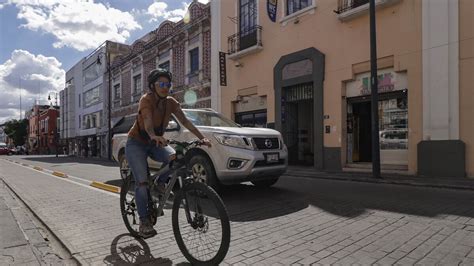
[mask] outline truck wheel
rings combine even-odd
[[[188,167],[197,181],[205,183],[210,186],[217,191],[220,187],[219,181],[217,179],[214,168],[211,161],[203,155],[197,154],[190,159]]]
[[[279,179],[279,177],[274,177],[267,179],[263,180],[259,180],[251,181],[251,183],[258,187],[270,187],[276,183]]]

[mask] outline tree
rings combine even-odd
[[[14,145],[17,146],[21,146],[25,144],[25,142],[27,135],[28,120],[27,119],[19,120],[14,119],[5,123],[5,128],[4,132],[6,133],[9,138],[13,139]]]

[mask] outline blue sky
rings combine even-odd
[[[59,92],[64,86],[64,73],[83,57],[87,55],[107,39],[129,44],[152,30],[156,29],[162,21],[168,19],[174,21],[181,19],[184,15],[187,7],[192,0],[112,0],[108,1],[74,0],[0,0],[0,124],[10,119],[18,119],[20,115],[20,85],[21,87],[23,117],[25,108],[30,108],[39,97],[41,104],[47,104],[48,93]]]

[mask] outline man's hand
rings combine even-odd
[[[202,140],[201,138],[202,145],[204,145],[208,147],[212,147],[212,145],[209,139],[205,138],[203,138]]]
[[[167,146],[168,142],[168,140],[167,140],[162,136],[157,136],[155,135],[150,137],[152,141],[154,141],[158,147],[162,147]]]

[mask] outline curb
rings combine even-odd
[[[410,181],[397,180],[391,179],[383,179],[363,178],[352,176],[353,175],[347,176],[320,176],[291,173],[286,173],[283,175],[294,177],[329,180],[336,181],[345,181],[365,183],[380,184],[399,185],[403,186],[422,187],[444,189],[467,190],[473,191],[474,187],[456,184],[445,184],[429,183],[425,183],[418,181],[414,180],[410,182]]]
[[[33,169],[40,171],[44,171],[42,170],[44,169],[38,166],[34,166]]]
[[[61,172],[53,171],[52,174],[53,175],[64,178],[67,178],[68,177],[67,174]]]
[[[107,184],[101,182],[93,181],[90,185],[90,186],[104,190],[114,193],[120,194],[120,189],[119,187]]]

